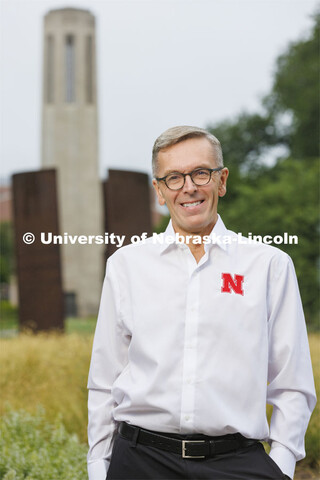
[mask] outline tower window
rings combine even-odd
[[[86,92],[86,99],[87,103],[92,103],[93,101],[93,52],[92,37],[93,36],[89,35],[86,38],[85,55],[86,77],[86,86],[85,84]]]
[[[65,99],[67,103],[75,102],[75,47],[74,36],[68,34],[66,38],[65,51],[66,70],[65,85]]]
[[[46,74],[45,89],[45,98],[47,103],[53,103],[54,99],[54,40],[52,35],[48,35],[46,38],[46,66],[45,70]]]

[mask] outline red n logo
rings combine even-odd
[[[231,274],[227,273],[222,273],[222,283],[221,292],[231,293],[231,289],[232,290],[237,294],[239,294],[244,295],[243,286],[244,276],[235,274],[233,279]]]

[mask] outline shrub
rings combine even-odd
[[[13,306],[9,301],[5,300],[0,300],[0,325],[1,329],[8,329],[17,328],[18,320],[18,311],[17,307]]]
[[[22,410],[16,412],[12,411],[3,416],[0,420],[1,437],[0,442],[0,478],[4,480],[87,480],[86,465],[86,457],[87,447],[80,444],[76,435],[67,433],[66,429],[58,417],[53,424],[47,423],[43,409],[39,409],[34,416]]]

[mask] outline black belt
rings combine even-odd
[[[257,444],[258,440],[248,439],[244,437],[239,433],[226,435],[217,437],[211,437],[203,435],[194,435],[195,438],[203,437],[203,439],[183,439],[175,438],[169,434],[162,434],[158,432],[154,432],[121,422],[118,430],[120,435],[131,441],[181,455],[184,458],[203,458],[230,452],[242,448],[252,446]],[[193,435],[184,435],[189,438]]]

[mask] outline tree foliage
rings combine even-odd
[[[309,159],[307,170],[303,161],[287,158],[255,179],[247,178],[243,179],[238,187],[238,196],[235,202],[227,201],[227,196],[220,200],[219,211],[227,227],[246,236],[250,233],[263,236],[268,235],[274,236],[287,234],[298,236],[298,244],[286,244],[275,245],[288,253],[294,261],[307,320],[310,325],[316,321],[316,315],[319,310],[318,279],[317,263],[318,259],[318,211],[316,207],[319,202],[319,164],[318,159]]]
[[[306,37],[290,44],[285,52],[277,58],[272,89],[262,102],[261,113],[253,113],[243,112],[233,119],[228,119],[210,126],[209,130],[219,138],[223,148],[225,163],[229,168],[228,193],[220,203],[220,211],[228,227],[245,235],[249,232],[261,235],[269,234],[273,236],[285,232],[299,237],[299,245],[278,245],[292,257],[295,264],[306,315],[309,324],[318,324],[317,317],[319,310],[319,276],[318,272],[319,260],[319,134],[319,32],[320,14],[314,14],[314,26]],[[274,157],[272,166],[265,161],[268,155]],[[274,152],[279,152],[281,147],[282,155],[275,156]]]
[[[288,144],[286,136],[280,138],[273,124],[272,116],[268,114],[263,115],[256,113],[252,114],[243,112],[234,119],[230,120],[225,120],[208,128],[221,142],[223,146],[223,153],[229,169],[234,173],[243,173],[254,176],[266,167],[263,162],[263,157],[271,147]]]
[[[12,226],[11,222],[2,222],[0,225],[0,246],[1,250],[0,255],[0,283],[9,283],[10,276],[13,272],[14,265],[13,258],[13,235]]]
[[[287,147],[288,151],[287,155],[304,161],[319,156],[319,121],[320,117],[319,64],[319,36],[320,14],[315,14],[313,27],[307,38],[291,43],[285,52],[279,56],[276,62],[272,91],[262,100],[261,113],[253,113],[243,112],[233,119],[226,119],[215,124],[209,125],[209,130],[217,136],[223,145],[224,156],[227,164],[234,173],[237,169],[249,175],[254,175],[264,171],[264,157],[275,147]]]
[[[288,126],[287,138],[292,157],[303,158],[316,157],[319,153],[319,122],[320,118],[319,64],[319,40],[320,12],[314,16],[314,27],[306,39],[292,43],[284,54],[277,59],[273,88],[270,94],[266,98],[264,102],[269,113],[277,120],[284,114],[291,115],[291,121]]]

